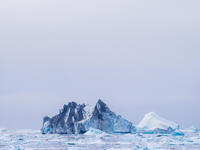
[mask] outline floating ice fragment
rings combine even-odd
[[[186,132],[190,132],[195,133],[199,132],[200,130],[193,126],[192,126],[189,128],[185,129]]]
[[[5,128],[0,128],[0,133],[5,132],[8,130]]]
[[[91,128],[83,135],[98,135],[106,133],[102,131],[97,129]]]
[[[170,134],[173,136],[184,136],[184,133],[178,130],[176,130]]]

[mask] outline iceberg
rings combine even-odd
[[[68,105],[64,105],[63,108],[64,109],[61,109],[59,114],[51,118],[47,117],[49,116],[44,117],[43,121],[43,125],[42,130],[41,128],[43,134],[49,133],[66,134],[74,134],[85,133],[85,130],[83,126],[81,121],[83,121],[88,115],[86,111],[83,109],[87,106],[85,104],[79,105],[77,103],[73,102],[69,102]]]
[[[133,124],[119,115],[117,115],[109,109],[105,103],[103,101],[99,100],[96,105],[94,109],[92,117],[85,122],[84,121],[84,126],[88,129],[92,127],[93,128],[101,130],[108,133],[133,133],[135,130],[135,126],[131,125]]]
[[[95,106],[95,107],[88,105],[83,104],[81,105],[74,102],[69,102],[68,105],[64,105],[59,114],[51,118],[47,116],[43,118],[43,125],[41,131],[44,134],[48,133],[53,134],[83,134],[90,130],[90,128],[97,129],[103,131],[107,133],[135,133],[136,129],[134,125],[132,123],[121,116],[116,114],[110,110],[110,109],[102,100],[98,100],[98,101]]]
[[[173,132],[178,129],[179,129],[179,125],[178,124],[171,121],[165,119],[159,116],[155,113],[153,112],[149,112],[151,113],[146,114],[143,119],[138,125],[137,128],[138,132],[147,133],[151,134],[158,133],[168,134]]]

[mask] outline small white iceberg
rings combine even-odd
[[[153,112],[149,112],[151,113],[146,114],[141,122],[138,124],[137,129],[139,132],[148,133],[171,133],[177,129],[179,129],[179,125],[176,123],[165,119],[159,116],[155,113]]]

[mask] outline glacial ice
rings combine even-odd
[[[92,117],[85,122],[83,124],[86,129],[93,128],[95,128],[103,131],[109,133],[131,133],[136,128],[132,125],[133,124],[119,115],[117,115],[109,109],[105,103],[100,100],[99,100],[96,105],[93,111],[92,116]]]
[[[43,134],[49,133],[68,134],[83,134],[89,130],[91,128],[98,129],[105,132],[110,133],[135,133],[135,127],[132,123],[121,116],[117,115],[113,112],[108,107],[103,101],[99,100],[94,107],[87,105],[84,104],[80,105],[74,102],[71,102],[67,104],[69,105],[64,105],[62,111],[61,109],[59,114],[51,118],[47,117],[48,116],[44,117],[43,122],[43,126],[41,130]]]
[[[153,112],[149,112],[151,113],[146,114],[140,123],[138,124],[137,129],[139,131],[145,133],[171,133],[176,130],[179,129],[179,125],[178,124],[171,121],[165,119],[159,116],[155,113]]]

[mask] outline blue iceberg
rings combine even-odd
[[[51,118],[47,117],[49,116],[44,117],[43,122],[43,126],[41,130],[43,134],[48,134],[46,133],[55,134],[53,133],[62,134],[83,134],[89,130],[91,128],[97,129],[103,131],[107,133],[135,133],[136,130],[134,125],[132,123],[121,116],[116,114],[110,110],[107,106],[102,100],[98,100],[98,101],[94,107],[89,106],[84,104],[80,105],[74,102],[71,102],[67,104],[69,105],[64,105],[62,111],[61,109],[59,114]]]

